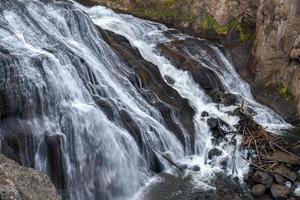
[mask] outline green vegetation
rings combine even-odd
[[[219,34],[222,34],[227,35],[230,30],[234,30],[240,33],[240,39],[242,42],[250,40],[252,38],[252,34],[250,32],[249,28],[244,24],[239,23],[235,20],[230,21],[229,23],[223,26],[218,23],[213,17],[207,14],[203,17],[202,26],[204,29],[211,30]]]
[[[288,86],[287,86],[282,83],[276,83],[275,86],[276,92],[283,97],[287,99],[291,98],[293,95],[291,91]]]
[[[134,8],[130,11],[131,13],[140,17],[145,17],[152,20],[159,21],[167,23],[172,23],[176,21],[179,22],[191,22],[195,21],[196,17],[191,13],[185,14],[180,13],[177,3],[179,3],[175,0],[163,0],[165,1],[151,0],[144,1],[140,0],[135,0],[135,8]]]
[[[255,21],[250,21],[253,19],[246,19],[249,21],[246,23],[240,23],[236,20],[231,20],[228,24],[224,25],[220,25],[212,16],[207,13],[203,16],[201,21],[199,22],[202,13],[194,13],[191,11],[183,9],[188,2],[187,0],[131,0],[134,6],[129,9],[128,12],[139,17],[148,19],[164,23],[171,25],[177,24],[177,28],[181,25],[200,25],[200,29],[202,28],[206,30],[211,31],[220,35],[228,35],[229,31],[234,30],[239,33],[240,37],[240,41],[244,42],[253,39],[253,29],[252,24],[255,24]],[[112,0],[115,1],[121,1],[119,0]],[[200,11],[203,12],[203,10]]]

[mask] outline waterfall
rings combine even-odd
[[[182,97],[187,98],[189,102],[196,112],[194,119],[194,123],[196,131],[196,142],[195,140],[196,155],[202,155],[198,158],[203,165],[205,154],[211,147],[210,139],[211,139],[210,131],[206,122],[206,118],[201,116],[202,111],[210,112],[211,116],[220,118],[233,126],[237,123],[238,119],[228,114],[226,111],[234,108],[217,105],[211,101],[202,88],[194,81],[189,72],[180,70],[173,66],[169,60],[159,54],[158,43],[167,43],[173,40],[183,40],[192,38],[193,42],[183,47],[183,51],[193,59],[208,68],[213,70],[217,74],[225,88],[225,91],[229,92],[241,97],[249,108],[253,109],[257,114],[255,118],[257,122],[266,127],[271,131],[277,131],[283,128],[289,127],[280,116],[269,108],[258,103],[254,99],[251,93],[250,87],[245,81],[240,78],[225,52],[224,54],[219,45],[215,45],[203,40],[179,33],[174,35],[170,38],[164,34],[168,31],[167,27],[161,24],[137,18],[130,15],[122,14],[116,14],[111,10],[100,6],[94,7],[89,9],[78,5],[88,13],[94,23],[105,29],[112,31],[125,37],[129,40],[132,45],[138,48],[144,58],[150,62],[154,63],[159,69],[162,75],[170,77],[174,80],[172,87],[177,90]],[[236,160],[234,165],[238,165],[243,162],[240,167],[241,171],[237,173],[243,173],[244,164],[243,160]],[[196,40],[203,42],[210,51],[197,44]],[[231,154],[231,148],[227,149],[227,156]]]
[[[222,159],[227,158],[228,166],[227,172],[240,176],[246,171],[248,165],[240,160],[238,151],[231,145],[223,142],[218,146],[223,152],[222,157],[207,163],[207,152],[214,147],[211,141],[211,132],[207,122],[208,118],[201,115],[205,110],[212,117],[219,118],[228,123],[232,130],[239,118],[227,113],[237,107],[229,107],[212,102],[210,98],[195,81],[189,72],[176,68],[169,59],[160,54],[158,44],[187,39],[192,37],[181,34],[175,34],[168,38],[165,34],[168,30],[164,25],[142,20],[129,15],[117,14],[103,7],[86,8],[77,3],[64,1],[40,0],[1,0],[0,5],[0,121],[1,151],[23,165],[35,168],[49,175],[64,199],[80,200],[87,199],[130,199],[139,189],[150,181],[155,171],[166,170],[172,168],[160,155],[168,152],[177,162],[192,165],[199,165],[203,176],[207,175],[220,168]],[[230,92],[244,99],[247,105],[258,113],[256,120],[273,131],[288,126],[279,116],[270,109],[256,102],[252,97],[249,86],[236,73],[226,54],[221,51],[219,46],[203,41],[214,54],[214,58],[199,46],[191,48],[187,47],[182,50],[195,61],[214,71],[222,82],[226,92]],[[133,48],[137,48],[147,66],[152,66],[148,73],[154,77],[156,67],[160,73],[151,84],[143,86],[142,79],[106,41],[99,28],[113,32],[127,38]],[[174,80],[174,84],[160,83],[165,85],[152,89],[154,82],[168,76]]]

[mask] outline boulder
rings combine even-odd
[[[195,165],[191,167],[190,170],[195,171],[200,171],[202,169],[197,165]]]
[[[285,179],[282,175],[278,174],[275,173],[274,176],[274,178],[277,184],[282,185],[285,183]]]
[[[271,188],[271,192],[272,196],[276,199],[287,199],[289,194],[290,194],[290,190],[287,186],[275,184],[273,184]]]
[[[211,149],[208,153],[208,158],[211,159],[214,157],[220,156],[222,153],[222,151],[221,150],[217,148],[215,148]]]
[[[273,182],[273,178],[269,173],[261,171],[256,171],[253,178],[254,178],[254,182],[256,183],[263,184],[268,188],[270,188],[271,187]]]
[[[201,117],[208,117],[209,115],[209,113],[205,111],[204,111],[201,113]]]
[[[225,106],[237,105],[239,100],[238,96],[233,95],[235,94],[228,93],[224,93],[216,91],[209,91],[207,92],[210,97],[211,97],[213,102],[223,104]]]
[[[207,123],[210,128],[211,132],[212,132],[212,136],[216,139],[216,144],[217,144],[222,141],[227,133],[222,127],[226,127],[229,128],[229,126],[226,122],[219,118],[209,118],[208,120],[207,118]]]
[[[216,118],[209,118],[207,121],[208,126],[212,129],[218,129],[219,125],[218,127],[218,119]]]
[[[168,84],[173,85],[175,82],[175,80],[171,77],[167,75],[165,75],[164,78]]]
[[[179,167],[183,170],[187,169],[188,167],[188,165],[186,164],[180,164]]]
[[[258,185],[254,185],[251,190],[252,195],[257,196],[255,197],[260,197],[264,195],[266,191],[266,189],[267,189],[265,185],[261,184],[256,184]]]
[[[48,177],[40,172],[33,169],[28,168],[20,166],[20,165],[4,156],[4,155],[0,154],[0,200],[38,200],[42,199],[53,200],[59,200],[62,198],[58,194],[54,186]]]

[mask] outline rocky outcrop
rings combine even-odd
[[[158,175],[162,181],[145,189],[144,200],[155,200],[174,199],[205,200],[255,200],[250,194],[247,185],[240,183],[238,179],[220,173],[216,173],[214,177],[209,184],[197,180],[198,187],[193,186],[193,177],[190,175],[184,175],[174,176],[168,173],[162,173]]]
[[[100,28],[101,27],[97,27],[103,38],[115,51],[129,67],[129,69],[136,74],[128,74],[128,78],[140,93],[144,96],[148,103],[155,107],[159,110],[166,121],[168,128],[174,132],[183,145],[186,145],[184,133],[187,132],[191,140],[193,141],[194,134],[193,117],[195,113],[193,109],[189,105],[187,99],[183,98],[169,85],[165,82],[157,67],[151,63],[144,60],[137,49],[131,46],[128,40],[122,36]],[[120,118],[124,120],[124,127],[130,131],[138,144],[142,149],[142,141],[141,134],[135,124],[134,120],[129,118],[130,117],[124,110]],[[185,130],[182,129],[173,119],[173,115],[177,116]]]
[[[132,14],[144,18],[161,22],[170,26],[181,30],[189,34],[209,39],[217,39],[223,43],[223,45],[229,49],[234,63],[239,73],[253,86],[254,94],[259,101],[270,106],[292,123],[299,124],[300,118],[300,91],[299,87],[300,83],[300,29],[300,8],[298,0],[289,0],[285,1],[281,0],[206,0],[151,0],[147,1],[121,0],[117,1],[113,0],[77,0],[86,5],[93,5],[100,4],[114,9],[118,11]]]
[[[32,169],[23,167],[1,154],[0,155],[0,200],[40,200],[42,199],[47,200],[57,200],[61,199],[57,192],[54,186],[46,175],[43,175],[42,173]]]
[[[240,40],[248,40],[253,32],[251,29],[255,24],[256,11],[258,0],[179,0],[149,0],[145,1],[125,0],[121,0],[117,1],[113,0],[77,0],[80,2],[89,6],[98,4],[106,6],[118,11],[129,13],[139,17],[146,18],[151,20],[158,21],[176,28],[202,37],[211,38],[223,38],[228,35],[231,30],[234,30],[240,34]]]
[[[263,102],[272,106],[275,110],[289,118],[294,119],[299,119],[300,109],[300,25],[300,4],[299,0],[288,0],[284,1],[278,0],[262,0],[259,7],[257,17],[257,28],[256,37],[252,51],[253,58],[248,68],[251,69],[256,97]]]

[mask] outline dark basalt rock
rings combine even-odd
[[[188,165],[186,164],[182,164],[178,166],[180,167],[180,168],[184,170],[188,168]]]
[[[254,178],[254,182],[258,183],[263,184],[267,187],[270,188],[273,182],[273,177],[267,172],[260,171],[256,171],[253,178]]]
[[[217,143],[223,140],[227,133],[222,127],[229,127],[229,125],[224,121],[218,118],[209,118],[207,121],[208,127],[209,125],[211,132],[212,130],[212,135],[216,141],[215,142]]]
[[[194,131],[193,121],[194,111],[189,105],[186,99],[183,99],[172,87],[167,84],[161,75],[158,68],[154,65],[148,61],[144,60],[137,49],[132,47],[127,39],[122,36],[116,34],[98,27],[98,29],[102,36],[111,47],[120,55],[130,68],[136,75],[128,77],[131,82],[139,91],[145,98],[149,103],[158,108],[166,121],[166,124],[170,130],[172,130],[183,144],[185,143],[184,133],[188,133],[192,139]],[[185,130],[184,130],[174,122],[172,115],[177,115]],[[172,81],[169,77],[165,77],[170,84],[175,81]]]
[[[201,117],[208,117],[209,115],[209,113],[205,111],[201,113]]]
[[[216,103],[223,104],[225,106],[237,105],[239,101],[238,97],[230,93],[223,93],[216,91],[207,91],[208,95],[212,98],[212,101]]]
[[[219,122],[217,118],[209,118],[207,121],[208,126],[212,129],[217,129],[219,126]]]
[[[201,168],[199,166],[195,165],[193,166],[189,169],[196,172],[201,170]]]
[[[157,184],[151,186],[146,190],[145,199],[150,200],[161,200],[165,199],[180,200],[254,200],[250,193],[247,187],[243,184],[231,177],[223,174],[216,174],[216,178],[211,181],[208,185],[215,187],[215,189],[211,188],[201,187],[195,187],[193,184],[193,179],[191,175],[179,176],[174,176],[167,173],[162,173],[158,176],[162,177],[162,181]]]
[[[45,134],[45,139],[47,147],[47,151],[49,162],[48,170],[49,170],[52,181],[55,185],[57,189],[62,190],[68,189],[67,188],[67,184],[65,178],[66,177],[65,173],[65,165],[64,161],[62,147],[63,149],[64,140],[62,135],[57,135]]]
[[[216,157],[222,155],[222,151],[216,148],[214,148],[210,150],[208,154],[208,158],[211,159],[214,157]]]
[[[168,84],[173,85],[175,82],[175,80],[170,77],[171,76],[165,75],[164,78],[167,82]]]
[[[173,65],[178,68],[190,72],[195,82],[199,84],[204,90],[211,91],[219,91],[224,92],[223,86],[220,80],[214,71],[205,67],[198,62],[187,54],[184,49],[185,47],[192,48],[195,44],[200,46],[204,49],[210,50],[210,48],[204,43],[199,40],[187,39],[182,41],[176,41],[165,44],[159,44],[158,47],[160,50],[162,55],[172,62]]]

